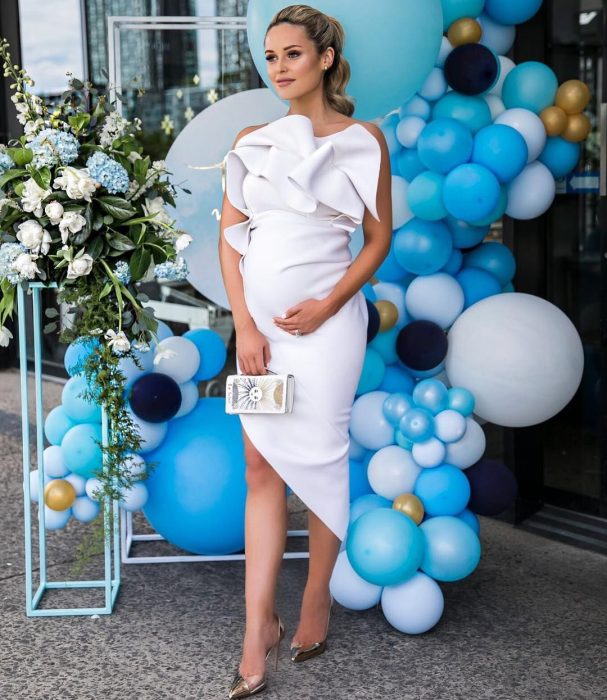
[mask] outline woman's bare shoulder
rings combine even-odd
[[[234,141],[232,148],[234,148],[240,139],[246,135],[256,130],[268,125],[268,123],[264,124],[247,126],[240,130],[237,135]]]
[[[353,120],[353,123],[357,123],[364,127],[368,131],[376,138],[381,145],[386,144],[385,137],[381,129],[375,123],[366,121],[358,120]]]

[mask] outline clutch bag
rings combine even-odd
[[[228,376],[226,380],[226,395],[225,412],[230,414],[251,413],[265,413],[274,414],[288,413],[292,411],[294,395],[294,375],[286,373],[280,374],[268,370],[268,374],[262,375],[234,374]]]

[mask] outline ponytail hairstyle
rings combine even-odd
[[[330,106],[339,112],[349,116],[353,114],[355,107],[354,100],[345,93],[345,87],[350,77],[350,67],[342,52],[345,40],[345,34],[342,24],[335,18],[307,5],[298,4],[284,7],[275,14],[267,28],[266,33],[274,26],[285,22],[304,27],[308,37],[316,46],[319,57],[329,46],[334,48],[334,58],[332,64],[323,74],[325,97]]]

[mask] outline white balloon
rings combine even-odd
[[[190,381],[180,385],[182,397],[181,405],[179,410],[175,416],[177,418],[184,416],[191,412],[197,405],[199,398],[199,391],[197,382],[193,381]]]
[[[444,95],[447,89],[447,83],[445,78],[443,69],[440,67],[434,67],[428,75],[423,85],[418,92],[421,97],[427,100],[434,102]]]
[[[411,493],[422,468],[414,462],[411,452],[397,445],[389,445],[378,450],[371,458],[368,464],[367,474],[370,485],[377,494],[389,499],[393,500],[402,493]]]
[[[393,214],[392,219],[392,224],[393,230],[399,228],[415,217],[408,206],[408,191],[409,183],[405,178],[395,175],[391,175],[391,187],[392,209]]]
[[[479,43],[491,49],[497,54],[505,54],[509,51],[513,44],[515,39],[516,29],[514,25],[500,25],[484,13],[477,18],[482,30],[482,35]]]
[[[454,48],[447,36],[443,36],[439,53],[435,62],[436,66],[443,67],[447,57],[451,52]]]
[[[81,522],[87,523],[93,521],[98,516],[100,509],[100,505],[86,496],[77,497],[72,505],[72,513],[75,519]]]
[[[148,490],[144,483],[140,482],[135,482],[130,489],[126,488],[122,490],[122,495],[119,501],[119,505],[125,510],[132,512],[139,510],[144,506],[148,499]]]
[[[419,634],[428,631],[438,623],[443,613],[444,607],[444,599],[440,587],[433,578],[419,571],[402,583],[384,587],[381,596],[382,609],[386,618],[391,625],[400,631],[409,634]]]
[[[82,496],[85,494],[86,478],[78,474],[74,473],[70,473],[70,474],[62,478],[70,483],[71,483],[75,490],[76,496]]]
[[[95,477],[90,477],[86,482],[85,486],[85,490],[86,494],[92,501],[97,501],[99,497],[94,494],[98,491],[100,495],[102,491],[101,485],[101,481]]]
[[[50,477],[61,478],[68,473],[68,470],[64,463],[63,452],[60,446],[52,445],[44,449],[43,456],[43,464],[45,473]]]
[[[399,284],[391,282],[379,282],[372,286],[378,300],[386,300],[392,302],[398,311],[398,317],[395,325],[398,327],[406,324],[408,320],[405,302],[405,289]]]
[[[473,393],[476,400],[475,413],[492,423],[509,427],[528,426],[543,422],[556,414],[571,400],[581,382],[584,360],[582,343],[576,328],[562,311],[549,302],[533,295],[512,292],[487,298],[472,306],[463,313],[450,330],[446,368],[452,385],[465,387]]]
[[[407,311],[416,320],[426,320],[431,321],[445,329],[451,326],[456,319],[461,313],[464,307],[464,293],[459,283],[450,274],[438,272],[434,274],[420,276],[414,279],[407,288],[405,300]]]
[[[501,98],[497,95],[489,93],[491,94],[483,95],[483,98],[489,107],[491,113],[491,117],[492,121],[496,120],[498,116],[504,112],[506,108]]]
[[[399,123],[396,129],[396,137],[402,145],[407,148],[415,148],[419,136],[426,125],[426,121],[416,116],[405,116]]]
[[[452,442],[446,445],[445,463],[464,469],[471,466],[480,460],[484,453],[486,448],[486,438],[482,427],[475,421],[471,417],[465,418],[466,428],[463,436],[458,441]]]
[[[512,180],[507,186],[508,203],[505,213],[513,218],[523,220],[535,218],[546,212],[553,202],[556,194],[556,183],[550,170],[542,162],[534,161],[526,166],[521,173]]]
[[[445,443],[455,442],[461,439],[464,435],[466,431],[466,421],[463,415],[457,411],[450,409],[439,412],[435,417],[435,434],[438,439]]]
[[[491,95],[499,97],[501,102],[503,85],[504,81],[507,76],[517,65],[509,58],[503,55],[499,55],[498,58],[500,66],[500,72],[499,77],[496,83],[489,93]]]
[[[381,597],[382,587],[367,581],[358,575],[352,567],[347,556],[347,552],[343,550],[338,554],[329,585],[331,594],[340,605],[353,610],[365,610],[377,605]]]
[[[180,336],[174,336],[162,340],[158,345],[155,352],[154,363],[154,371],[158,373],[162,373],[172,377],[179,385],[191,380],[198,370],[200,363],[200,354],[196,345],[190,339]]]
[[[56,530],[64,528],[68,522],[72,514],[72,510],[71,507],[62,511],[57,511],[52,509],[45,505],[44,508],[44,522],[46,530]]]
[[[414,443],[412,450],[412,456],[414,460],[420,467],[429,468],[438,466],[445,460],[445,446],[443,442],[434,437],[422,442]]]
[[[531,111],[523,108],[508,109],[498,116],[494,123],[510,126],[516,130],[523,136],[528,148],[528,163],[536,160],[544,148],[546,141],[546,133],[544,125],[538,115]]]
[[[30,500],[35,503],[39,503],[39,469],[31,470],[29,474],[30,490]],[[44,474],[43,478],[45,487],[52,479],[53,480],[51,476]]]
[[[168,426],[168,422],[158,423],[153,423],[145,421],[139,418],[129,409],[127,410],[132,420],[135,425],[140,437],[140,453],[146,453],[152,451],[161,444],[165,437],[167,432]]]

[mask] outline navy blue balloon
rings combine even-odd
[[[444,64],[444,75],[449,86],[459,93],[466,95],[479,95],[486,92],[496,83],[500,70],[500,64],[494,52],[485,46],[473,42],[455,47],[448,55]]]
[[[467,507],[474,513],[481,515],[490,516],[496,515],[502,512],[512,505],[516,497],[518,489],[516,479],[512,471],[501,461],[490,459],[482,459],[464,471],[470,483],[471,496]]]
[[[178,383],[171,377],[161,373],[148,373],[138,378],[133,384],[129,393],[129,401],[134,414],[146,422],[159,423],[167,421],[174,417],[181,406],[182,396]]]
[[[366,298],[366,302],[368,311],[367,342],[368,344],[378,334],[380,326],[380,318],[378,309],[373,302]]]
[[[439,365],[446,357],[448,346],[447,336],[441,327],[431,321],[419,320],[408,324],[399,331],[396,342],[396,350],[399,358],[405,366],[413,370],[424,371],[433,369]]]

